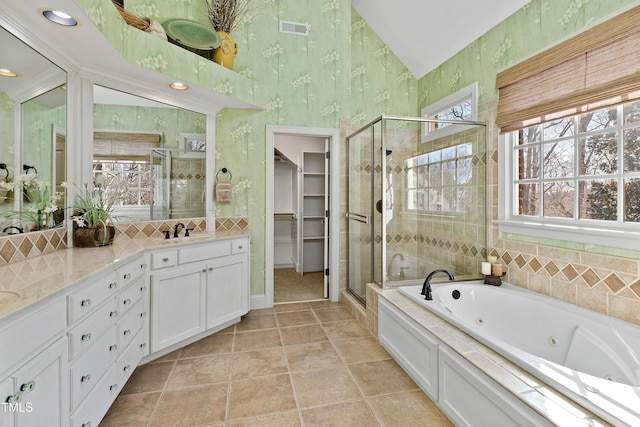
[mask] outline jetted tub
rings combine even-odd
[[[505,283],[500,287],[485,285],[480,281],[432,284],[433,301],[426,301],[420,293],[422,285],[399,287],[400,292],[454,325],[524,369],[551,385],[567,396],[615,425],[640,426],[640,327],[611,317]]]

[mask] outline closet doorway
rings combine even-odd
[[[332,190],[338,186],[331,176],[332,163],[331,152],[338,142],[338,131],[334,129],[324,129],[272,126],[267,129],[267,195],[266,278],[266,304],[327,299],[338,300],[338,283],[333,283],[332,265],[333,255],[337,258],[337,249],[332,248],[333,242],[338,243],[337,220],[334,231],[332,222],[338,218],[331,218],[333,203],[338,201]],[[334,232],[336,237],[331,239]]]

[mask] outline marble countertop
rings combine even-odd
[[[54,297],[79,281],[100,276],[106,270],[114,267],[117,263],[129,261],[151,249],[174,248],[190,244],[250,236],[247,231],[224,231],[226,232],[197,233],[190,236],[169,239],[159,238],[136,238],[132,239],[122,236],[116,238],[111,246],[92,248],[68,248],[0,267],[0,321],[11,317],[23,308]]]

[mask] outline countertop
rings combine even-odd
[[[148,250],[183,246],[191,244],[249,236],[248,231],[222,231],[224,232],[197,233],[190,236],[169,239],[159,238],[137,238],[131,239],[125,236],[116,237],[112,246],[93,248],[68,248],[0,267],[0,321],[6,320],[25,307],[49,300],[80,281],[99,276],[120,262],[124,263],[144,254]]]

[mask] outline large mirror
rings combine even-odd
[[[0,181],[4,181],[0,193],[0,235],[46,229],[61,225],[64,217],[61,213],[64,202],[62,183],[65,179],[66,119],[66,73],[0,26],[0,70],[0,158]]]
[[[180,218],[205,217],[205,151],[206,115],[167,105],[94,84],[93,182],[96,189],[103,188],[115,206],[116,217],[120,221],[135,221]]]

